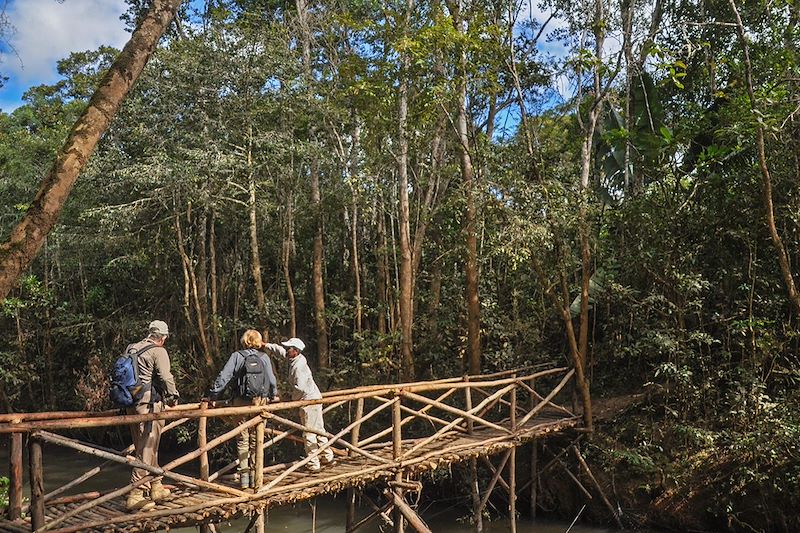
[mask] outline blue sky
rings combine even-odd
[[[59,79],[55,63],[73,51],[93,50],[103,44],[121,48],[130,37],[119,17],[125,10],[125,0],[0,0],[0,13],[4,13],[8,22],[15,30],[7,39],[13,50],[4,44],[0,46],[0,74],[9,78],[7,84],[0,88],[0,111],[9,112],[23,104],[21,96],[29,87],[41,84],[52,84]]]
[[[42,84],[54,84],[59,78],[56,68],[57,61],[68,56],[71,52],[93,50],[102,45],[122,48],[130,36],[124,29],[124,24],[119,18],[126,8],[125,0],[0,0],[0,23],[5,19],[15,31],[7,36],[8,44],[0,42],[0,73],[10,79],[0,90],[0,111],[9,113],[23,104],[21,97],[28,88]],[[524,2],[520,20],[532,18],[542,21],[547,18],[548,13],[541,11],[534,1]],[[559,43],[549,43],[542,37],[538,48],[544,52],[563,56],[566,51]],[[565,93],[564,80],[553,80],[559,90]],[[547,32],[564,25],[559,21],[552,21]]]

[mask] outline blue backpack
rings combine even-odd
[[[116,360],[112,373],[110,389],[110,397],[113,403],[119,407],[123,408],[132,407],[138,404],[149,387],[143,384],[139,378],[138,365],[138,356],[154,346],[153,344],[149,344],[138,351],[132,352],[129,346],[125,353]]]

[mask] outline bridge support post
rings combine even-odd
[[[356,524],[356,504],[357,492],[355,488],[350,488],[347,495],[348,503],[348,507],[346,519],[346,530],[350,531],[352,527]],[[356,404],[355,421],[359,422],[363,416],[364,398],[358,398]],[[351,444],[357,447],[360,439],[360,423],[353,428],[351,436]],[[352,450],[348,450],[348,456],[352,455]]]
[[[201,416],[198,420],[198,448],[203,449],[207,446],[207,417]],[[200,457],[199,460],[200,467],[199,468],[200,479],[208,482],[209,476],[209,467],[208,452],[203,452]],[[210,533],[211,529],[206,523],[199,526],[199,533]],[[205,410],[208,406],[208,402],[200,402],[200,410]]]
[[[8,516],[10,520],[16,520],[21,518],[22,513],[23,465],[23,437],[22,433],[12,433],[10,438],[9,469],[10,482],[9,489],[9,499]]]
[[[482,512],[480,490],[478,480],[477,461],[477,457],[471,457],[469,461],[470,477],[470,484],[473,507],[473,518],[475,526],[476,533],[483,533]],[[468,413],[473,409],[472,401],[471,389],[468,385],[465,389],[465,408]],[[471,419],[466,419],[467,433],[473,435],[474,424]],[[465,374],[464,379],[465,384],[469,382],[469,376]]]
[[[395,401],[392,407],[393,421],[393,458],[397,463],[402,455],[402,434],[401,401],[399,393],[395,395]],[[404,533],[404,517],[402,511],[399,506],[395,503],[394,518],[394,533]],[[402,487],[396,486],[394,492],[397,500],[402,501],[404,493]],[[398,466],[398,470],[395,479],[398,482],[403,482],[403,470]]]
[[[263,487],[263,477],[264,467],[263,454],[265,430],[265,424],[263,416],[255,429],[256,433],[255,460],[255,470],[252,474],[254,477],[254,491],[257,492]],[[256,533],[265,533],[265,524],[263,507],[258,512],[258,516],[256,520]]]
[[[531,486],[530,509],[531,518],[535,520],[537,513],[538,485],[538,441],[534,438],[531,442]]]
[[[511,450],[510,456],[509,473],[509,512],[511,523],[511,532],[516,533],[517,530],[516,525],[516,445]],[[515,387],[511,390],[510,405],[510,421],[512,430],[516,435],[517,425],[516,417],[517,413],[517,387],[515,383]],[[516,379],[517,375],[513,373],[513,377]]]
[[[45,522],[44,501],[43,473],[42,464],[42,447],[41,440],[32,435],[29,439],[29,467],[31,496],[30,513],[32,530],[34,531],[44,526]]]

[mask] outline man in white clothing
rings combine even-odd
[[[262,346],[265,350],[289,359],[290,363],[290,383],[292,387],[292,400],[313,400],[322,398],[320,391],[314,380],[306,358],[302,353],[305,347],[304,342],[298,338],[292,338],[279,344],[267,343]],[[320,432],[325,432],[322,409],[322,404],[304,406],[300,410],[300,420],[302,425]],[[313,453],[328,442],[327,437],[310,432],[304,432],[305,451],[307,456]],[[325,463],[331,463],[334,459],[333,450],[329,447],[320,453]],[[320,471],[320,457],[319,455],[308,461],[308,468],[313,471]]]

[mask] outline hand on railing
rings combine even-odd
[[[165,405],[168,407],[174,407],[178,405],[180,397],[176,395],[168,395],[164,400]]]
[[[277,394],[269,401],[273,403],[278,402],[280,401],[280,397]]]

